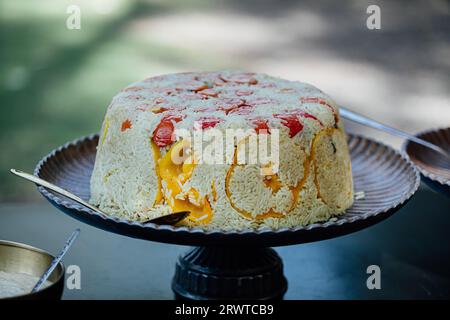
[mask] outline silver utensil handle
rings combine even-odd
[[[70,199],[102,215],[103,217],[107,215],[101,211],[97,208],[91,205],[77,196],[57,186],[35,176],[15,169],[11,169],[10,172],[20,177],[35,183],[39,185],[49,189]]]
[[[52,273],[67,252],[70,248],[78,236],[80,232],[80,228],[77,228],[71,235],[66,242],[60,253],[53,259],[49,267],[44,273],[34,287],[31,292],[33,293],[39,290]]]
[[[431,149],[437,152],[450,159],[450,155],[446,151],[440,147],[436,145],[412,135],[400,130],[391,127],[351,111],[345,108],[340,107],[340,115],[344,118],[358,123],[367,126],[398,136],[414,142],[421,145]]]
[[[77,196],[51,183],[33,175],[14,169],[10,169],[11,173],[36,184],[49,189],[74,201],[88,208],[101,215],[102,217],[106,218],[109,216],[101,210],[91,205]],[[187,216],[191,212],[187,211],[183,211],[181,212],[173,212],[169,214],[155,218],[146,221],[142,221],[142,223],[170,224],[174,224],[182,219]],[[178,215],[178,219],[174,219],[173,215]]]

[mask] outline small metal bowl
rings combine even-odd
[[[8,272],[23,273],[37,277],[39,277],[43,274],[50,264],[54,257],[46,251],[25,244],[4,240],[0,240],[0,271]],[[52,283],[50,286],[36,292],[17,296],[7,297],[0,300],[57,300],[61,299],[64,287],[65,269],[63,264],[59,262],[59,264],[48,279]]]

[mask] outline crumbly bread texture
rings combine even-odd
[[[281,79],[262,74],[233,71],[222,72],[184,73],[153,77],[130,85],[113,98],[103,122],[91,184],[91,202],[109,214],[140,221],[177,211],[189,210],[192,214],[179,224],[210,229],[242,229],[267,227],[271,228],[290,227],[328,220],[345,212],[353,203],[353,187],[349,152],[337,105],[325,94],[311,85]],[[276,173],[261,175],[261,164],[239,164],[236,160],[221,164],[196,163],[190,156],[178,165],[170,161],[170,156],[186,146],[187,139],[175,140],[172,134],[176,129],[186,129],[189,133],[201,129],[205,132],[213,128],[222,131],[233,128],[253,131],[253,136],[271,135],[271,130],[279,129],[279,168]],[[240,141],[236,141],[232,149],[236,158]]]

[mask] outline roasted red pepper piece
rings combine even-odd
[[[220,77],[223,81],[228,82],[234,82],[240,84],[245,84],[254,85],[258,83],[254,73],[234,73],[236,74],[224,75],[220,75]]]
[[[121,132],[123,132],[129,129],[131,129],[132,125],[131,121],[128,119],[126,119],[126,120],[122,122],[121,128]]]
[[[265,119],[254,119],[251,121],[254,126],[255,126],[255,130],[257,134],[270,134],[270,130],[268,125],[268,121]]]
[[[195,129],[203,129],[212,128],[216,126],[219,123],[223,121],[223,119],[215,117],[203,117],[205,118],[200,118],[197,122],[196,120],[196,125]]]
[[[302,110],[294,110],[290,112],[290,114],[294,114],[301,117],[308,118],[312,119],[320,123],[321,126],[323,126],[322,122],[316,117],[313,115],[306,112]]]
[[[249,96],[253,94],[253,90],[236,90],[235,94],[238,96]]]
[[[251,100],[246,100],[246,104],[254,106],[259,105],[265,104],[269,104],[273,102],[273,100],[269,98],[263,98],[259,97],[261,98],[249,99]]]
[[[216,104],[219,106],[218,109],[223,111],[227,114],[231,112],[232,110],[244,105],[245,103],[245,101],[241,99],[235,98],[228,98],[220,101]]]
[[[335,110],[325,99],[317,97],[301,97],[300,100],[303,103],[316,103],[327,106],[332,112],[334,117],[335,123],[336,126],[339,120],[339,117]]]
[[[235,108],[231,109],[226,113],[228,114],[233,114],[244,115],[248,115],[252,112],[254,107],[249,105],[244,104],[244,105],[239,106]]]
[[[158,147],[164,147],[171,144],[175,141],[174,132],[174,126],[173,122],[179,122],[182,120],[182,116],[174,115],[168,115],[163,117],[160,122],[155,129],[153,133],[153,140]]]
[[[289,136],[292,138],[297,134],[302,131],[303,127],[303,125],[299,120],[296,114],[273,114],[274,117],[282,120],[282,125],[286,126],[289,130]]]
[[[200,94],[205,97],[218,97],[219,93],[220,92],[215,91],[214,89],[208,88],[200,91],[199,92]]]
[[[140,86],[130,86],[132,87],[128,87],[122,90],[122,92],[135,92],[144,90],[144,87]]]

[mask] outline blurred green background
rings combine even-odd
[[[395,126],[413,132],[433,127],[442,127],[450,125],[450,44],[449,3],[445,1],[401,1],[394,3],[383,1],[227,1],[99,0],[83,1],[49,0],[0,0],[0,202],[33,201],[40,198],[34,187],[8,174],[9,167],[31,171],[42,156],[65,142],[98,131],[106,108],[113,95],[129,83],[156,74],[183,71],[240,68],[312,83],[352,108]],[[366,26],[368,4],[377,4],[381,7],[382,30],[368,30]],[[70,30],[66,27],[67,7],[76,4],[81,9],[81,30]],[[397,147],[402,142],[382,134],[355,127],[350,129],[363,131]]]

